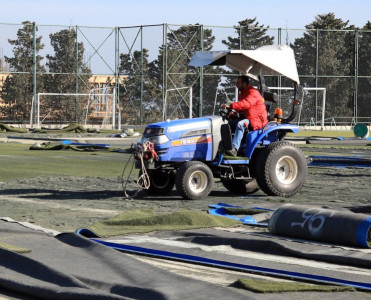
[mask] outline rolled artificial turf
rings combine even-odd
[[[229,227],[240,223],[239,221],[217,216],[208,215],[206,212],[194,211],[182,211],[159,215],[157,215],[151,210],[130,210],[107,220],[95,223],[87,228],[100,236],[105,237],[129,234],[134,233],[145,233],[163,230],[181,230],[201,228],[220,227]]]

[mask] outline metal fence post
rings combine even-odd
[[[354,78],[354,106],[353,117],[354,117],[356,122],[357,122],[358,110],[358,83],[358,58],[359,60],[358,51],[358,43],[359,33],[357,29],[355,31],[355,55]]]
[[[166,109],[166,101],[167,81],[167,26],[168,26],[165,22],[163,25],[163,44],[162,55],[163,73],[163,77],[162,96],[162,106],[163,110],[162,112],[163,118],[163,120],[164,122],[164,118]]]
[[[142,125],[143,121],[143,92],[144,84],[143,79],[144,81],[143,74],[143,35],[143,26],[141,26],[140,29],[140,35],[141,41],[140,39],[141,46],[140,44],[141,50],[141,54],[140,73],[140,80],[141,78],[140,85],[140,125]]]
[[[193,102],[192,98],[193,90],[192,86],[190,86],[189,93],[189,116],[190,120],[192,117],[193,111],[192,107],[193,109]]]
[[[319,65],[319,30],[317,27],[316,32],[316,50],[315,75],[315,86],[317,89],[318,85]],[[317,126],[318,116],[317,110],[318,104],[318,94],[316,90],[315,103],[315,122]]]
[[[34,22],[32,23],[33,27],[33,64],[32,69],[33,87],[33,94],[34,104],[35,102],[35,101],[37,93],[37,72],[36,68],[37,64],[37,58],[36,54],[37,52],[37,48],[36,29],[36,23]],[[34,124],[35,122],[37,120],[34,120]]]
[[[203,116],[202,115],[203,109],[203,72],[203,68],[201,65],[200,70],[200,89],[199,94],[200,92],[199,101],[200,101],[199,108],[199,117]],[[203,25],[200,25],[200,46],[202,52],[204,48],[204,30]]]
[[[278,45],[281,45],[282,41],[282,29],[280,28],[278,28]],[[282,77],[280,76],[278,76],[278,87],[281,87],[282,85]],[[281,108],[281,90],[278,90],[279,102],[278,104]]]
[[[78,27],[76,24],[76,39],[75,48],[76,58],[75,60],[76,64],[75,68],[76,74],[76,79],[75,83],[76,87],[76,91],[75,93],[77,94],[79,91],[79,85],[78,80],[79,74],[78,76],[79,71],[78,56]],[[75,98],[75,118],[77,124],[78,122],[78,96],[76,95]]]
[[[118,129],[121,129],[121,124],[119,108],[118,102],[119,96],[118,98],[119,92],[119,79],[120,81],[119,74],[119,28],[115,26],[115,90],[116,92],[114,93],[115,97],[113,97],[112,102],[113,102],[112,109],[113,109],[112,114],[112,129],[115,129],[116,111],[117,108],[118,110],[118,115],[117,113],[118,121]]]
[[[120,29],[119,27],[115,27],[115,92],[115,96],[113,100],[115,102],[115,106],[117,110],[118,124],[118,129],[121,130],[121,120],[120,101],[120,73],[119,75],[120,69],[119,70],[120,64],[119,43],[119,39]],[[114,115],[115,113],[117,111],[114,111]]]

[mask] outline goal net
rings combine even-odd
[[[85,126],[94,125],[106,128],[116,128],[116,120],[120,126],[119,110],[117,110],[115,89],[112,87],[95,88],[86,93],[38,93],[35,101],[33,100],[31,115],[31,125],[39,127],[43,125],[63,125],[73,123],[78,123]]]

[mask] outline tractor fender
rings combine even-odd
[[[269,123],[262,129],[250,132],[246,137],[246,148],[245,153],[246,157],[251,158],[254,151],[258,145],[264,146],[281,139],[287,132],[291,132],[298,133],[300,128],[296,125],[288,124],[282,124],[273,122]]]

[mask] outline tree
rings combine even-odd
[[[125,102],[123,115],[125,120],[130,120],[136,113],[136,119],[140,120],[140,100],[142,95],[142,122],[158,121],[162,119],[163,107],[163,93],[167,94],[166,101],[166,117],[174,119],[188,117],[188,110],[189,88],[170,91],[166,93],[167,90],[193,86],[193,115],[198,115],[200,110],[200,86],[199,69],[187,66],[195,51],[203,49],[209,51],[215,38],[212,35],[212,31],[208,29],[204,30],[200,24],[195,25],[182,26],[175,30],[168,29],[166,45],[159,47],[158,58],[150,62],[147,48],[143,50],[143,66],[141,63],[141,51],[135,51],[131,54],[120,54],[120,74],[129,76],[123,85],[125,89],[120,94]],[[219,77],[210,77],[204,78],[203,101],[203,108],[202,113],[211,113],[213,106],[216,88],[218,85]],[[143,79],[143,92],[141,96],[141,85]],[[201,32],[204,36],[201,42]],[[213,67],[204,69],[211,70]]]
[[[186,87],[192,87],[193,91],[193,115],[198,116],[212,113],[214,105],[214,100],[217,87],[220,81],[220,76],[205,76],[200,79],[200,68],[189,67],[188,64],[195,51],[210,51],[213,47],[214,37],[211,29],[205,29],[199,24],[187,26],[182,26],[175,30],[170,31],[167,35],[167,46],[165,56],[163,49],[160,49],[160,55],[166,58],[167,74],[167,84],[166,89],[170,89]],[[167,106],[168,116],[181,118],[188,117],[188,108],[189,89],[183,89],[169,93],[167,99]],[[217,67],[207,66],[203,68],[203,74],[212,73],[220,73],[221,69]],[[202,83],[202,90],[200,87]]]
[[[267,35],[267,31],[269,27],[265,28],[263,24],[259,26],[259,22],[256,21],[256,17],[252,19],[246,19],[238,22],[239,25],[234,27],[237,34],[237,38],[229,37],[228,36],[227,40],[223,40],[222,43],[226,45],[231,50],[237,50],[241,49],[246,50],[253,50],[262,46],[267,45],[273,45],[274,37]]]
[[[140,121],[141,119],[145,122],[158,121],[161,117],[162,109],[157,100],[161,98],[161,94],[158,88],[157,73],[153,74],[154,64],[148,61],[148,49],[143,48],[143,65],[142,62],[142,52],[137,50],[130,54],[120,53],[120,63],[119,70],[120,74],[127,76],[127,79],[124,81],[120,90],[121,102],[124,108],[122,116],[125,122],[135,123]],[[140,106],[142,100],[142,110]],[[143,114],[141,118],[141,113]]]
[[[339,18],[335,17],[334,13],[327,13],[329,14],[317,15],[315,21],[305,26],[307,30],[301,38],[296,39],[293,45],[291,45],[294,50],[300,75],[309,75],[309,77],[303,78],[301,83],[306,86],[315,86],[315,81],[313,81],[317,75],[322,77],[318,77],[318,87],[326,87],[326,110],[327,116],[348,116],[352,115],[353,99],[353,87],[349,79],[340,78],[340,76],[347,75],[352,76],[353,74],[354,52],[352,52],[353,47],[350,44],[350,39],[349,32],[338,30],[352,29],[355,27],[348,27],[349,20],[345,22]],[[302,113],[303,117],[314,117],[314,110],[307,106]],[[316,69],[316,60],[318,50],[318,69]],[[310,100],[308,97],[306,103],[314,103]],[[339,76],[339,77],[326,78],[325,76]],[[315,108],[319,111],[319,106]]]
[[[227,40],[222,40],[222,43],[227,46],[229,50],[253,50],[262,46],[267,45],[272,45],[274,41],[274,37],[268,35],[267,31],[269,27],[265,28],[264,25],[259,25],[259,23],[256,18],[250,19],[246,19],[238,22],[238,26],[234,26],[237,37],[228,37]],[[230,88],[235,86],[235,76],[232,75],[238,75],[238,72],[226,70],[225,73],[228,76],[226,80],[222,85],[225,88]],[[230,89],[225,91],[230,99],[234,98],[234,91]]]
[[[74,28],[69,28],[49,35],[51,44],[54,50],[54,55],[46,55],[47,61],[46,65],[49,67],[50,76],[45,76],[45,88],[47,92],[54,93],[76,93],[76,89],[78,88],[78,93],[87,93],[90,89],[88,82],[91,75],[91,70],[83,62],[85,48],[82,42],[76,43],[76,32]],[[75,105],[76,98],[71,96],[66,102],[61,100],[67,98],[58,98],[54,97],[48,100],[50,105],[51,112],[56,119],[61,120],[74,120],[76,117],[82,114],[78,111],[76,113],[76,107],[83,109],[80,105]],[[76,84],[76,79],[77,81],[78,86]]]
[[[46,86],[47,90],[51,92],[76,93],[76,71],[83,84],[81,87],[80,93],[89,90],[88,81],[91,75],[91,69],[85,65],[83,61],[85,49],[82,42],[76,43],[76,33],[75,28],[65,29],[50,35],[51,44],[54,50],[54,56],[50,55],[46,55],[47,60],[47,64],[50,73],[61,73],[64,75],[53,74],[49,79]]]
[[[14,73],[7,77],[0,92],[0,96],[6,105],[0,109],[6,117],[18,122],[22,122],[30,119],[31,106],[33,94],[33,54],[34,50],[33,41],[33,28],[34,24],[28,21],[25,21],[22,28],[17,31],[17,39],[13,40],[9,39],[8,42],[13,46],[13,57],[5,57],[6,62],[10,65],[10,70]],[[45,68],[39,63],[42,61],[43,57],[37,54],[44,46],[41,42],[42,36],[36,38],[36,72],[44,72]],[[37,76],[36,81],[37,91],[43,91],[43,84],[41,76]],[[36,26],[36,33],[38,29]]]
[[[371,54],[369,50],[369,46],[371,43],[371,23],[369,20],[359,32],[359,47],[358,45],[359,53],[359,60],[358,65],[359,69],[358,72],[359,76],[370,76],[371,64]],[[371,85],[371,78],[360,78],[358,85],[358,106],[357,117],[370,117],[370,113]]]

